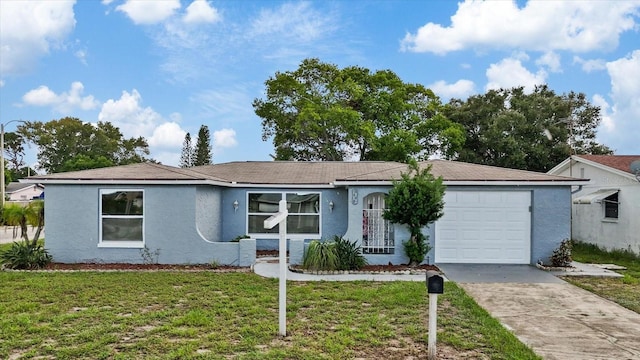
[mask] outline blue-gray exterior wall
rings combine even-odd
[[[250,240],[239,243],[219,243],[222,228],[222,221],[220,211],[221,189],[214,187],[201,187],[185,185],[117,185],[61,185],[49,184],[47,188],[47,197],[45,204],[46,235],[45,246],[51,253],[55,261],[68,263],[85,262],[102,262],[141,263],[145,261],[141,248],[111,248],[99,247],[99,206],[100,188],[144,189],[144,245],[152,255],[152,261],[165,264],[199,264],[215,262],[222,264],[246,266],[251,265],[255,259],[255,240]]]
[[[571,195],[569,186],[447,186],[448,191],[531,191],[531,250],[530,263],[534,264],[539,261],[548,262],[553,250],[557,248],[564,239],[570,238],[571,228]],[[374,193],[388,193],[390,186],[363,186],[349,188],[349,226],[344,238],[361,242],[362,238],[362,201],[368,195]],[[370,264],[396,264],[407,263],[408,259],[404,253],[403,242],[410,238],[410,232],[406,226],[395,224],[394,229],[395,249],[394,254],[367,254],[366,258]],[[437,222],[424,228],[423,233],[427,236],[432,249],[425,258],[425,263],[433,263],[434,257],[434,249],[437,244],[434,233]]]
[[[278,188],[227,188],[222,190],[222,202],[221,211],[223,224],[222,229],[222,241],[229,241],[237,237],[247,234],[247,212],[248,192],[320,192],[321,202],[320,210],[321,214],[321,235],[303,238],[306,242],[316,239],[329,239],[335,235],[342,236],[345,232],[347,228],[348,215],[347,204],[347,190],[340,188],[325,189],[293,188],[280,189]],[[278,250],[278,239],[256,236],[256,245],[258,250]],[[238,203],[238,209],[234,211],[233,204],[236,200]],[[330,201],[334,203],[334,207],[332,211],[329,206]],[[297,237],[289,234],[288,238]]]
[[[143,189],[145,208],[145,245],[152,254],[158,250],[157,263],[194,264],[216,262],[223,264],[247,266],[254,262],[256,249],[278,249],[278,239],[251,239],[238,242],[230,242],[233,238],[247,233],[247,191],[259,191],[309,192],[313,189],[225,188],[210,186],[176,185],[64,185],[48,184],[45,204],[46,230],[45,246],[54,257],[55,262],[118,262],[139,263],[144,261],[140,248],[99,248],[99,192],[101,188]],[[541,260],[546,262],[561,241],[570,237],[571,197],[569,186],[449,186],[448,190],[465,191],[526,190],[532,193],[531,250],[531,264]],[[321,239],[329,239],[335,235],[361,243],[363,199],[372,193],[388,193],[390,186],[359,186],[355,187],[315,190],[321,192]],[[399,264],[408,262],[402,244],[410,237],[407,227],[396,224],[394,228],[395,254],[366,254],[370,264]],[[432,248],[436,246],[435,224],[424,229]],[[425,262],[433,263],[433,249],[426,257]],[[303,239],[303,246],[294,246],[298,252],[310,239]],[[291,260],[301,259],[301,254],[291,254]],[[328,205],[331,200],[335,204],[332,212]],[[234,211],[233,204],[237,199],[239,207]]]

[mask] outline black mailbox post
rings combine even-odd
[[[444,284],[443,277],[436,271],[427,271],[426,276],[427,288],[428,294],[443,294],[444,290]]]

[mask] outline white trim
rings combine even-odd
[[[140,242],[141,241],[103,241],[98,243],[98,247],[101,248],[143,248],[146,246],[145,245],[144,241]],[[143,239],[144,237],[144,232],[143,234]]]
[[[98,192],[99,199],[98,206],[99,237],[98,238],[98,247],[111,248],[144,248],[146,243],[145,238],[145,222],[146,206],[145,193],[144,189],[126,188],[100,188]],[[112,192],[141,192],[142,194],[143,202],[142,215],[108,215],[106,219],[142,219],[142,237],[141,241],[135,241],[103,240],[103,221],[105,218],[102,212],[103,193],[107,191]]]
[[[345,186],[389,186],[393,185],[393,181],[388,180],[378,181],[345,181],[341,180],[326,184],[286,184],[232,183],[204,180],[190,181],[192,180],[87,180],[39,180],[38,183],[51,184],[105,185],[135,185],[139,186],[154,185],[212,185],[233,188],[262,188],[285,189],[297,188],[298,189],[327,189]],[[445,180],[444,185],[490,185],[503,186],[507,185],[518,186],[576,186],[588,183],[587,179],[581,180],[566,180],[550,181],[546,180],[538,181],[513,181],[501,180],[497,181],[487,180],[471,180],[457,181]]]
[[[494,181],[488,180],[484,181],[476,180],[452,181],[443,181],[444,184],[450,186],[456,185],[473,186],[553,186],[572,186],[583,185],[587,183],[587,180],[578,180],[572,179],[570,180],[566,180],[550,181],[546,180],[542,181],[510,181],[504,180]],[[336,186],[376,186],[393,185],[393,181],[337,181],[333,183]]]
[[[246,210],[244,215],[245,217],[245,234],[249,235],[251,238],[262,239],[279,239],[279,233],[253,233],[249,232],[249,216],[269,216],[274,215],[278,211],[271,213],[249,213],[249,194],[280,194],[282,199],[286,200],[286,194],[300,194],[300,191],[288,189],[290,191],[246,191],[245,196]],[[292,239],[304,239],[321,237],[322,233],[322,191],[309,191],[305,194],[311,194],[318,195],[318,213],[300,213],[288,212],[289,217],[301,215],[306,216],[318,216],[318,233],[287,233],[287,238]]]
[[[233,188],[289,188],[312,189],[322,189],[335,187],[332,183],[328,184],[273,184],[225,182],[212,180],[146,180],[142,179],[138,180],[125,180],[111,179],[107,180],[93,179],[88,180],[78,179],[39,179],[41,180],[19,179],[20,182],[28,183],[49,184],[56,184],[103,185],[136,185],[140,186],[151,185],[212,185]]]
[[[576,156],[572,156],[568,158],[555,167],[548,171],[547,174],[557,174],[567,168],[575,164],[580,163],[587,165],[592,166],[598,169],[612,173],[633,180],[635,183],[637,180],[634,174],[625,171],[619,170],[603,164],[583,158],[578,155]],[[570,160],[573,160],[573,164],[568,165]]]

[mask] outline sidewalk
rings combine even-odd
[[[21,241],[20,234],[20,230],[18,227],[10,226],[0,226],[0,244],[12,243],[16,241]],[[28,225],[28,234],[31,238],[35,233],[36,228]],[[40,233],[40,238],[44,238],[44,230]],[[15,232],[14,231],[15,228]],[[14,236],[15,233],[15,237]]]
[[[395,281],[425,281],[425,274],[416,275],[392,274],[351,274],[329,275],[321,275],[297,273],[287,270],[287,279],[294,281],[378,281],[382,282]],[[253,268],[254,272],[258,275],[269,278],[279,278],[279,265],[277,257],[265,257],[258,258]]]

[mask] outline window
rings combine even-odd
[[[278,212],[279,205],[279,201],[285,199],[287,202],[288,215],[287,222],[287,233],[301,235],[320,236],[320,193],[289,193],[272,192],[268,193],[248,193],[248,220],[247,218],[248,229],[247,234],[278,234],[279,230],[278,225],[271,229],[264,229],[264,220]]]
[[[100,194],[100,246],[109,247],[142,247],[144,240],[144,194],[143,190],[101,189]]]
[[[619,214],[618,213],[619,204],[618,199],[618,192],[615,193],[605,198],[603,201],[604,206],[605,218],[612,219],[618,219]]]

